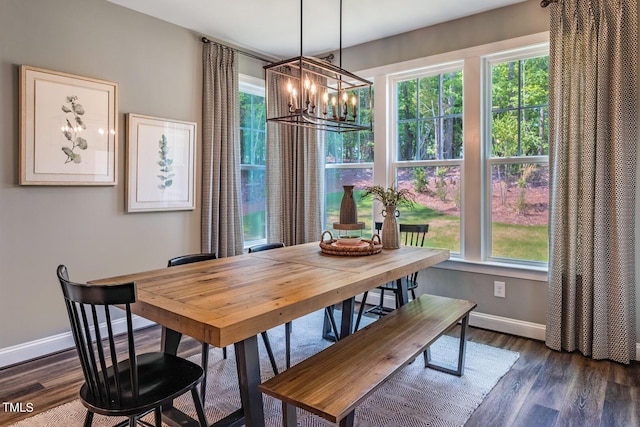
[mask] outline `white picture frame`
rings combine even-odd
[[[118,132],[117,119],[117,83],[29,66],[20,65],[20,124],[19,185],[79,185],[112,186],[117,184],[117,136]]]
[[[137,212],[187,210],[195,210],[195,193],[196,123],[128,113],[127,118],[127,174],[128,178],[127,195],[127,212]]]

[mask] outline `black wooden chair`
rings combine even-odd
[[[184,255],[172,258],[168,262],[168,267],[172,267],[199,262],[215,259],[217,258],[215,253],[201,253],[197,254]],[[201,384],[201,391],[200,393],[203,404],[205,401],[209,351],[210,347],[208,343],[204,342],[202,343],[201,358],[201,365],[204,370],[204,377]],[[275,374],[278,375],[278,370],[268,336],[266,332],[262,332],[262,337],[273,369]],[[227,350],[225,346],[222,350],[224,359],[227,359]]]
[[[62,289],[74,339],[84,376],[85,382],[80,391],[80,398],[87,410],[84,427],[92,426],[94,414],[129,417],[127,421],[118,425],[135,427],[137,421],[150,426],[138,418],[154,411],[156,427],[161,427],[161,406],[167,404],[186,392],[191,392],[198,418],[199,425],[203,427],[207,425],[203,408],[196,389],[203,376],[203,369],[196,364],[180,357],[160,352],[136,354],[130,305],[136,301],[136,287],[134,282],[117,285],[91,285],[69,282],[67,268],[61,264],[57,269],[57,275]],[[124,308],[126,315],[127,341],[116,348],[112,318],[113,312],[122,311],[114,305]],[[102,321],[106,326],[103,332]]]
[[[400,224],[399,228],[401,236],[401,242],[405,245],[423,247],[427,232],[430,224]],[[367,310],[366,313],[374,313],[380,316],[391,310],[384,307],[384,295],[385,291],[390,291],[394,293],[396,304],[396,309],[399,305],[400,293],[397,280],[378,287],[380,294],[379,304]],[[415,290],[418,286],[417,278],[419,272],[416,271],[402,279],[406,281],[407,287],[407,291],[411,293],[412,299],[416,298]],[[368,293],[368,291],[363,294],[362,302],[359,309],[355,326],[355,330],[357,330],[363,314]],[[382,222],[375,222],[375,228],[378,233],[382,230]]]

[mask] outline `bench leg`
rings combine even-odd
[[[353,427],[354,423],[355,415],[355,411],[351,411],[346,417],[341,420],[340,421],[339,426],[342,427]]]
[[[425,366],[433,369],[459,376],[464,375],[464,370],[466,350],[466,335],[469,319],[469,313],[466,316],[462,318],[462,322],[460,336],[459,351],[457,368],[452,368],[433,363],[431,360],[430,348],[427,348],[424,353]]]
[[[297,427],[296,407],[292,405],[282,402],[283,424],[284,427]]]

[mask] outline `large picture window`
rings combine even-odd
[[[548,56],[545,51],[541,56],[539,50],[519,52],[515,55],[497,55],[486,58],[485,78],[490,79],[490,97],[484,101],[491,106],[484,110],[490,114],[490,134],[486,138],[486,209],[486,249],[488,258],[526,262],[548,262],[548,209],[549,187],[548,148]]]
[[[394,84],[395,102],[395,160],[394,165],[396,185],[400,188],[408,188],[415,194],[417,205],[412,209],[402,210],[399,223],[421,224],[430,223],[426,244],[435,247],[446,248],[454,252],[460,253],[462,185],[461,168],[463,156],[463,75],[460,63],[456,63],[445,68],[439,67],[409,78],[399,76]]]

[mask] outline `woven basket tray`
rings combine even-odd
[[[334,239],[330,231],[327,230],[322,233],[319,245],[323,253],[331,255],[346,256],[365,256],[379,253],[383,249],[379,234],[374,234],[371,240],[366,239],[362,239],[361,242],[368,243],[367,245],[362,244],[357,246],[337,245],[337,239]],[[329,240],[325,240],[325,235],[329,234]]]

